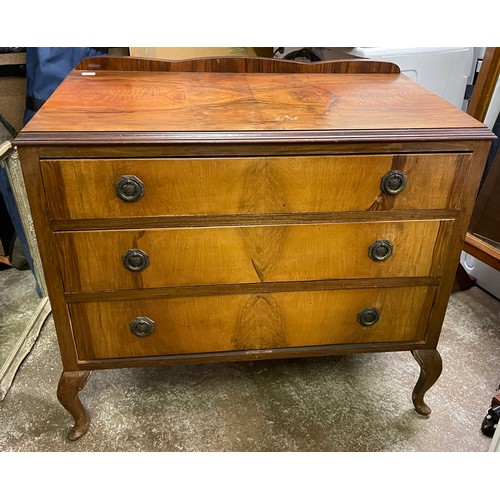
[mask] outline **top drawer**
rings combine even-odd
[[[462,163],[470,161],[470,154],[412,154],[404,155],[322,156],[182,159],[119,159],[41,160],[41,167],[51,219],[82,219],[141,216],[324,212],[362,210],[457,208],[449,197],[455,179]],[[387,194],[384,190],[396,189],[403,178],[404,189],[398,194]]]

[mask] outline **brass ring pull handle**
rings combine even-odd
[[[138,200],[143,197],[144,193],[144,185],[142,181],[135,176],[131,175],[126,175],[119,178],[115,185],[115,190],[118,197],[127,202],[134,202]]]
[[[155,322],[151,319],[147,317],[136,317],[129,323],[130,330],[133,334],[139,337],[145,337],[151,335],[155,330]]]
[[[122,257],[122,261],[125,268],[133,272],[139,272],[143,270],[148,267],[149,263],[149,258],[147,254],[143,250],[137,249],[128,249]]]
[[[371,326],[378,322],[380,317],[380,312],[375,308],[365,308],[358,314],[357,319],[359,323],[363,326]]]
[[[385,194],[390,195],[396,195],[402,192],[406,187],[407,181],[407,177],[404,172],[397,170],[392,170],[383,176],[381,180],[381,189]]]
[[[387,259],[392,255],[393,251],[393,246],[391,242],[387,240],[376,240],[369,248],[368,254],[371,259],[375,261],[383,261]]]

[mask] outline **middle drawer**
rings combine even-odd
[[[271,226],[220,227],[72,232],[57,232],[56,239],[65,291],[72,292],[171,287],[178,286],[366,278],[440,276],[443,253],[447,248],[453,220],[427,220],[420,221],[318,224]]]

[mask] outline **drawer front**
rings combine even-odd
[[[432,220],[428,221],[383,222],[368,223],[196,228],[75,232],[55,233],[65,290],[70,292],[199,285],[295,281],[359,278],[431,276],[441,274],[442,253],[447,249],[453,221]]]
[[[234,158],[194,159],[119,159],[77,160],[41,160],[41,167],[51,219],[74,219],[152,216],[322,212],[366,210],[445,208],[449,206],[449,194],[461,162],[470,160],[470,154],[415,154],[411,155],[388,155]],[[398,194],[385,194],[381,189],[382,178],[392,171],[404,172],[406,187]],[[399,179],[384,179],[385,188]]]
[[[248,295],[225,295],[201,297],[182,297],[163,299],[70,303],[69,307],[79,359],[84,360],[249,350],[321,345],[416,341],[424,340],[426,325],[435,290],[430,286],[401,288],[314,291]]]

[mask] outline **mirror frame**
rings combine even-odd
[[[42,266],[31,214],[17,149],[8,140],[0,144],[0,168],[6,168],[7,173],[18,209],[33,262],[35,276],[42,292],[42,296],[39,305],[32,314],[28,322],[20,335],[18,340],[4,362],[0,366],[0,401],[3,401],[14,380],[16,374],[22,362],[32,349],[46,320],[51,312],[51,306],[47,294],[46,284]]]

